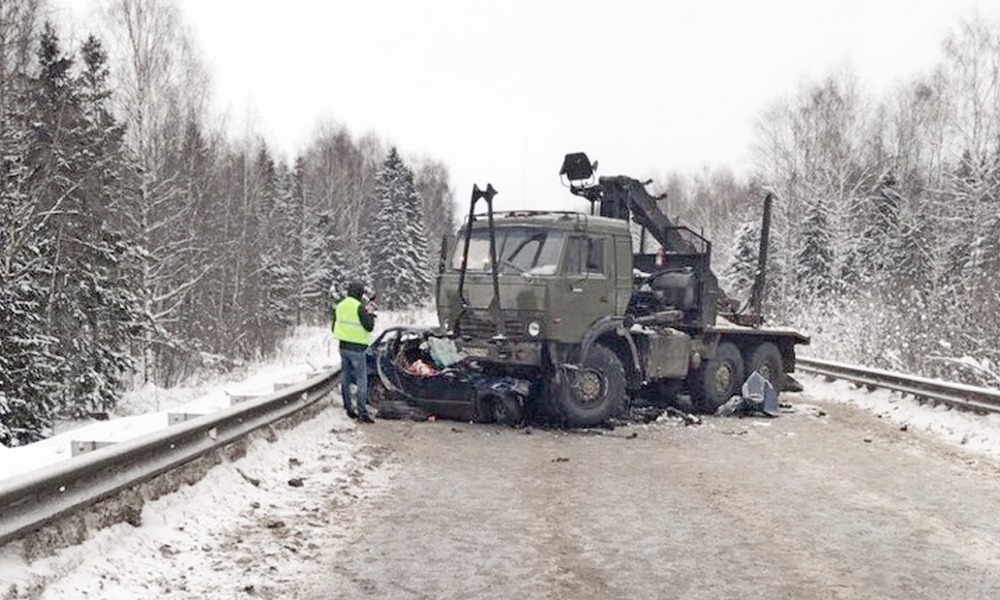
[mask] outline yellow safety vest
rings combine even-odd
[[[337,340],[366,346],[370,345],[370,333],[362,326],[359,316],[359,310],[361,303],[358,299],[351,297],[346,297],[337,304],[335,311],[334,335]]]

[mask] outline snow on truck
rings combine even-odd
[[[778,391],[801,389],[789,374],[795,369],[795,345],[808,343],[808,338],[793,331],[762,327],[760,311],[771,197],[765,203],[758,271],[747,312],[739,311],[721,289],[710,267],[711,243],[700,234],[667,218],[645,187],[649,184],[626,176],[596,177],[595,167],[583,153],[567,154],[559,174],[571,193],[591,202],[589,213],[547,211],[493,211],[494,187],[474,188],[468,217],[452,244],[446,244],[437,281],[436,302],[440,327],[434,330],[393,329],[384,333],[372,347],[381,386],[376,385],[376,397],[386,393],[426,412],[455,418],[513,423],[538,415],[571,426],[592,426],[604,422],[635,402],[678,403],[699,411],[713,412],[738,392],[747,377],[756,370]],[[631,223],[659,243],[656,252],[645,252],[645,242],[635,243]],[[486,213],[476,213],[478,203],[485,202]]]

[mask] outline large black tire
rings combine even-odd
[[[738,394],[745,379],[744,363],[741,354],[735,344],[728,342],[721,342],[717,349],[716,356],[704,362],[700,369],[694,372],[690,381],[690,389],[696,410],[708,413],[713,413],[734,395]]]
[[[473,420],[482,423],[494,422],[510,426],[516,426],[522,423],[525,417],[524,405],[515,395],[501,393],[497,394],[490,393],[485,395],[480,395],[476,398],[473,410]]]
[[[501,424],[513,427],[518,425],[524,420],[524,412],[523,407],[519,399],[508,393],[492,397],[491,410],[493,420]]]
[[[559,411],[568,426],[585,427],[599,425],[617,412],[624,406],[627,397],[625,372],[622,363],[613,351],[597,343],[591,347],[578,369],[563,369],[561,376],[561,385],[557,387],[555,400]]]
[[[746,361],[746,373],[747,377],[755,371],[757,371],[770,382],[776,393],[780,393],[783,387],[784,377],[783,361],[781,353],[777,346],[771,342],[763,342],[751,351]]]

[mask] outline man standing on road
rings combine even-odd
[[[346,297],[336,304],[332,329],[334,336],[338,341],[341,360],[341,388],[344,406],[349,417],[356,418],[361,422],[368,423],[374,422],[369,414],[367,404],[367,394],[368,390],[366,352],[370,342],[370,333],[374,327],[375,316],[363,302],[364,288],[362,284],[355,282],[348,285]],[[357,411],[352,407],[351,396],[351,383],[357,386]]]

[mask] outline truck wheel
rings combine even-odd
[[[556,400],[562,415],[570,426],[592,426],[600,424],[619,410],[624,404],[626,397],[626,382],[624,370],[621,362],[612,350],[597,343],[590,348],[583,362],[578,369],[563,369],[563,382],[557,391]]]
[[[783,370],[783,361],[781,353],[777,346],[771,342],[765,342],[753,349],[746,364],[746,370],[747,376],[757,371],[770,382],[776,393],[780,393],[782,388]]]
[[[716,356],[706,361],[702,367],[694,373],[691,390],[697,409],[704,412],[713,413],[733,396],[738,393],[744,381],[745,376],[743,359],[737,347],[732,342],[724,342],[718,345]]]

